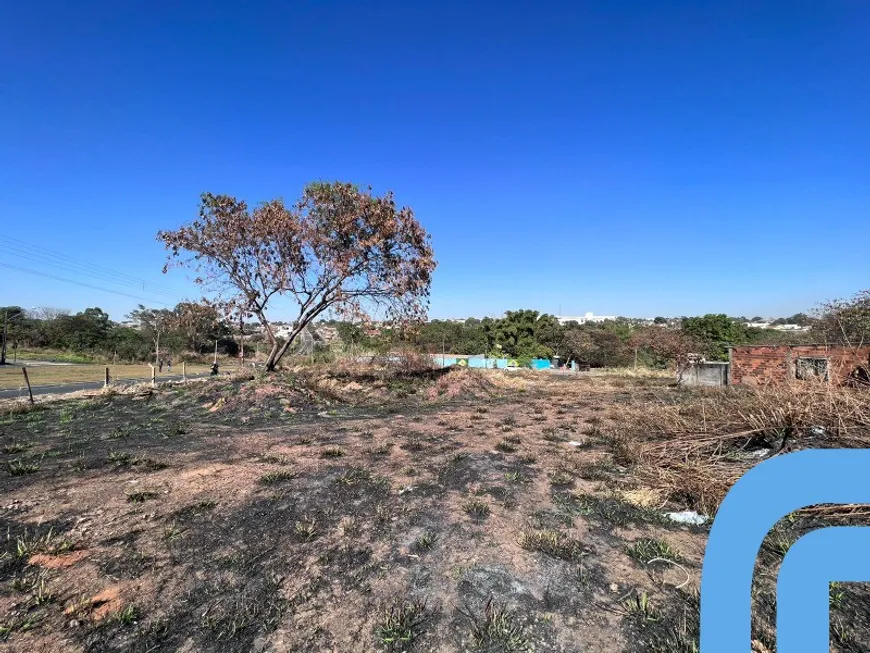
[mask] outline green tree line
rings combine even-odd
[[[158,351],[167,355],[184,353],[201,354],[213,351],[217,339],[221,353],[234,355],[238,348],[227,324],[209,307],[190,302],[182,302],[172,309],[153,309],[140,306],[129,314],[129,323],[123,324],[111,320],[108,314],[96,306],[74,314],[52,309],[28,311],[19,306],[0,307],[0,327],[6,325],[8,358],[12,357],[16,348],[29,349],[49,349],[75,353],[96,358],[129,361],[147,361],[155,358]]]
[[[819,336],[817,332],[782,331],[746,326],[745,319],[718,314],[681,318],[671,323],[662,317],[649,326],[645,321],[623,318],[597,323],[560,323],[556,317],[533,310],[508,311],[502,318],[470,318],[464,321],[432,320],[411,330],[372,329],[346,322],[332,321],[343,344],[358,352],[386,352],[409,346],[423,353],[437,354],[482,355],[515,359],[522,364],[534,358],[559,358],[566,362],[573,361],[593,367],[619,367],[637,364],[653,367],[665,367],[690,354],[697,354],[711,360],[727,360],[727,347],[752,344],[797,344],[810,341]]]
[[[422,353],[440,353],[512,358],[523,364],[534,358],[557,358],[595,367],[618,367],[637,364],[662,368],[684,360],[692,353],[714,360],[727,360],[728,347],[753,344],[798,344],[812,342],[847,345],[870,343],[870,294],[867,290],[850,299],[832,301],[821,306],[811,317],[801,313],[786,320],[809,327],[808,331],[782,331],[746,325],[746,318],[715,314],[674,319],[656,318],[653,323],[621,317],[601,323],[561,323],[555,316],[528,309],[509,311],[499,318],[470,318],[463,321],[433,320],[397,328],[381,328],[333,320],[324,323],[336,328],[341,346],[350,353],[385,353],[409,349]],[[205,354],[213,351],[216,340],[222,353],[235,355],[239,350],[230,328],[213,307],[186,301],[171,309],[154,309],[140,306],[130,313],[126,324],[114,322],[97,306],[74,314],[46,309],[30,312],[16,306],[0,307],[0,327],[7,320],[9,348],[50,348],[98,357],[140,361],[154,359],[156,352]]]

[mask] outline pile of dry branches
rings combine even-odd
[[[867,392],[820,383],[803,382],[774,387],[682,390],[621,407],[618,424],[610,433],[617,461],[632,467],[641,482],[665,492],[670,499],[711,514],[715,511],[728,489],[749,468],[766,458],[783,452],[809,448],[870,447],[870,396]]]

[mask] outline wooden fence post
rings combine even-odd
[[[183,379],[181,380],[185,381],[187,380],[186,375],[186,362],[182,361],[182,375]]]
[[[34,404],[34,400],[32,392],[32,389],[27,370],[23,365],[22,370],[27,387],[29,395],[30,404],[32,405]]]
[[[105,382],[104,387],[108,388],[110,384],[110,368],[107,366],[105,369]]]
[[[152,387],[156,386],[156,369],[154,365],[149,363],[149,367],[151,368],[151,381]]]

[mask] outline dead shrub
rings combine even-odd
[[[782,452],[811,448],[870,446],[870,404],[864,391],[824,384],[801,382],[772,387],[708,389],[683,389],[667,392],[621,407],[616,424],[604,433],[617,463],[629,467],[644,484],[662,491],[667,499],[709,514],[714,513],[727,491],[742,474],[762,459]]]
[[[427,399],[434,400],[441,397],[448,398],[464,397],[475,398],[489,396],[495,391],[495,387],[488,375],[484,372],[460,368],[453,368],[439,378],[427,392]]]

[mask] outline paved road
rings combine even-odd
[[[96,390],[104,387],[104,382],[77,382],[58,384],[33,386],[33,395],[58,394],[64,394],[84,390]],[[0,399],[5,399],[28,396],[26,388],[16,389],[0,390]],[[147,379],[119,379],[112,383],[113,387],[128,385],[147,382]],[[174,381],[180,381],[184,377],[180,375],[160,376],[157,382]],[[208,376],[208,373],[187,375],[189,379]]]

